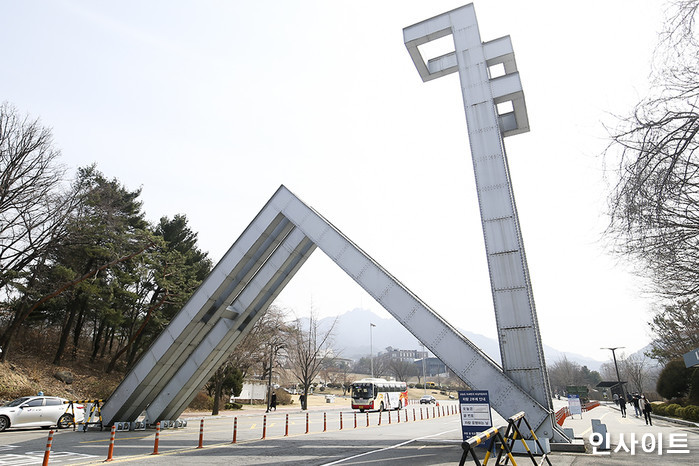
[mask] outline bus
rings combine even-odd
[[[366,378],[354,382],[351,386],[352,409],[359,409],[361,413],[362,411],[376,409],[382,411],[386,409],[400,409],[408,405],[408,397],[407,384],[404,382],[386,381],[385,379],[373,378]]]

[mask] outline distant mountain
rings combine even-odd
[[[345,358],[357,359],[370,355],[370,346],[369,323],[373,323],[377,326],[372,328],[373,336],[373,351],[375,355],[389,346],[400,349],[420,349],[420,342],[394,318],[383,318],[369,310],[356,308],[339,316],[335,327],[334,336],[335,346]],[[548,364],[558,361],[565,355],[569,360],[574,361],[581,365],[587,366],[591,370],[598,370],[603,362],[578,354],[561,351],[544,344],[544,350]],[[500,363],[499,342],[495,339],[457,328],[464,335],[495,361]],[[328,328],[335,318],[327,317],[319,321],[321,328]]]

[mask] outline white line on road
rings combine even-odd
[[[449,433],[459,430],[460,429],[452,429],[439,433],[430,435],[416,438],[394,445],[376,450],[370,451],[349,457],[345,458],[330,463],[326,463],[322,466],[330,466],[361,457],[371,454],[377,453],[392,449],[398,448],[407,444],[427,438],[440,436]]]
[[[584,437],[592,431],[592,426],[581,433],[580,436],[584,438]],[[602,421],[607,415],[611,414],[609,411],[601,416],[599,420]]]

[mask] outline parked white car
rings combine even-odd
[[[16,399],[0,407],[0,433],[8,428],[29,427],[37,427],[48,428],[56,425],[59,429],[70,427],[73,423],[73,413],[75,416],[75,422],[81,422],[84,418],[84,405],[74,403],[72,413],[69,405],[65,399],[57,397],[45,396],[29,396]]]

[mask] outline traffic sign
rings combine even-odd
[[[684,355],[684,361],[687,368],[693,367],[699,365],[699,348],[696,349],[685,354]]]
[[[492,427],[492,421],[488,391],[459,391],[458,393],[461,412],[461,419],[463,440],[465,441],[471,437],[480,433]]]

